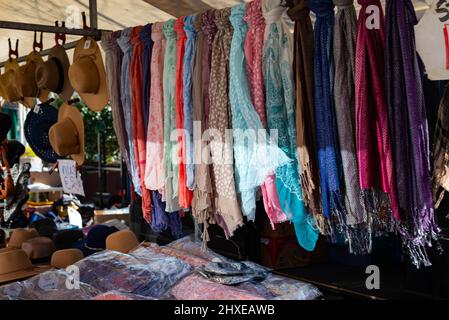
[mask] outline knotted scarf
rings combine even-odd
[[[332,55],[332,39],[334,20],[334,6],[332,0],[319,1],[317,0],[309,0],[309,7],[316,15],[314,39],[315,50],[314,69],[316,130],[317,138],[318,156],[323,212],[324,217],[328,219],[334,214],[340,217],[343,213],[341,192],[340,189],[340,179],[342,171],[338,143],[335,111],[332,97],[334,70]]]
[[[292,23],[285,14],[287,9],[280,6],[282,0],[263,0],[262,8],[266,23],[263,61],[267,102],[267,125],[271,135],[274,130],[277,130],[278,145],[292,161],[285,165],[277,168],[275,172],[278,194],[284,213],[293,221],[298,241],[306,250],[314,250],[318,235],[313,219],[307,215],[302,196],[298,167],[296,139],[295,116],[295,106],[293,70],[293,34],[289,33],[289,28]]]
[[[184,29],[184,21],[185,17],[181,17],[175,22],[174,29],[177,34],[177,54],[176,71],[175,94],[176,125],[178,131],[178,150],[179,172],[178,188],[179,206],[182,208],[188,208],[190,207],[193,194],[187,187],[186,166],[186,133],[184,130],[184,99],[183,73],[184,59],[186,43],[187,38]]]
[[[145,136],[146,138],[148,128],[149,114],[149,110],[150,106],[149,102],[150,98],[151,82],[151,58],[153,46],[153,41],[151,37],[152,29],[152,24],[146,24],[142,29],[139,35],[141,41],[143,46],[142,53],[142,112],[144,124],[144,128]]]
[[[338,9],[335,18],[334,30],[333,53],[335,67],[334,90],[334,96],[340,154],[342,160],[344,195],[346,214],[339,223],[346,238],[349,243],[350,252],[358,254],[365,254],[371,251],[371,240],[370,225],[366,225],[368,221],[368,214],[363,204],[360,186],[357,160],[355,128],[355,110],[354,77],[355,44],[357,28],[357,19],[353,0],[333,0]]]
[[[163,93],[164,115],[164,166],[166,211],[173,212],[179,210],[178,191],[178,158],[173,155],[178,155],[177,150],[177,141],[172,141],[171,136],[172,132],[176,129],[175,92],[176,66],[176,47],[177,37],[173,27],[176,21],[173,19],[166,22],[163,26],[163,32],[166,39],[166,48],[164,57],[163,80]]]
[[[295,21],[294,38],[294,64],[296,91],[296,122],[299,168],[301,183],[304,199],[305,206],[309,212],[314,214],[321,232],[326,235],[326,228],[322,228],[323,222],[320,187],[317,153],[317,146],[315,126],[314,91],[314,77],[313,73],[314,55],[314,44],[313,29],[310,15],[310,11],[306,0],[298,0],[292,2],[293,6],[287,12],[290,18]]]
[[[234,153],[236,180],[241,202],[242,212],[250,221],[255,221],[256,205],[256,188],[263,184],[268,175],[272,173],[278,167],[288,163],[290,159],[276,145],[267,141],[266,132],[251,101],[249,86],[246,74],[246,62],[244,52],[244,43],[247,31],[247,26],[243,18],[246,12],[246,4],[232,7],[230,19],[234,30],[231,46],[230,59],[230,85],[229,92],[232,114],[232,124],[234,139]]]
[[[245,41],[244,47],[245,51],[246,67],[250,90],[251,100],[264,128],[266,128],[266,116],[265,93],[263,74],[263,50],[265,27],[265,22],[262,11],[261,0],[255,0],[247,4],[246,13],[244,19],[248,25],[248,30]],[[273,229],[275,224],[288,220],[282,209],[277,191],[275,178],[274,174],[270,174],[265,180],[261,187],[263,198],[264,207]]]
[[[233,153],[233,147],[232,134],[228,131],[231,127],[231,110],[228,93],[229,73],[229,62],[230,48],[233,30],[229,20],[231,9],[228,8],[215,11],[215,23],[218,29],[212,45],[211,67],[209,92],[210,104],[208,125],[212,135],[210,145],[212,160],[213,176],[214,188],[216,192],[215,197],[215,207],[219,215],[224,221],[226,234],[229,238],[239,226],[243,225],[243,220],[237,196],[234,176]]]
[[[129,28],[122,30],[120,38],[117,39],[117,43],[120,47],[123,53],[123,56],[120,73],[120,96],[123,108],[124,124],[128,139],[129,151],[129,170],[131,174],[132,182],[135,192],[141,196],[140,183],[137,170],[137,166],[133,143],[132,97],[131,88],[130,68],[131,64],[133,47],[130,41],[130,35],[133,28]]]
[[[186,177],[186,187],[193,192],[195,183],[193,153],[193,109],[192,92],[193,82],[192,83],[193,76],[193,68],[195,53],[196,32],[194,26],[195,16],[187,16],[184,21],[184,29],[187,39],[185,45],[185,51],[183,69],[183,79],[184,121],[184,126],[186,137],[185,143]]]
[[[148,189],[160,192],[164,201],[165,195],[164,187],[165,183],[164,174],[164,115],[163,92],[163,79],[164,57],[166,42],[162,32],[163,22],[152,24],[152,34],[153,46],[150,69],[151,73],[150,104],[148,129],[147,132],[147,158],[145,176],[145,184]]]
[[[412,261],[417,267],[422,264],[426,266],[431,265],[426,253],[425,246],[431,246],[431,240],[437,238],[438,230],[435,221],[430,176],[430,168],[428,130],[424,97],[414,38],[414,25],[418,22],[412,2],[408,0],[387,0],[386,12],[385,83],[389,119],[394,158],[397,194],[400,211],[405,224],[399,227],[405,246],[411,254]]]
[[[389,224],[389,216],[385,212],[386,203],[381,196],[371,191],[380,190],[388,195],[392,213],[395,219],[400,219],[394,176],[394,167],[384,89],[384,32],[383,11],[379,0],[357,0],[362,5],[359,15],[357,29],[355,65],[356,142],[359,171],[360,185],[366,201],[366,205],[368,210],[378,215],[377,219],[383,224]],[[368,10],[368,6],[372,10],[376,8],[379,17],[372,16],[373,12]],[[380,25],[370,25],[374,21]]]

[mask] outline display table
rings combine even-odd
[[[125,207],[127,208],[116,209],[96,210],[95,209],[94,216],[94,220],[95,224],[98,224],[103,223],[109,220],[116,219],[121,220],[127,225],[129,225],[130,221],[129,207]]]

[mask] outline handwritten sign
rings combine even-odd
[[[58,164],[59,172],[61,179],[63,187],[65,193],[77,194],[83,196],[85,196],[82,179],[81,178],[81,174],[77,172],[76,166],[76,162],[72,160],[58,160]]]

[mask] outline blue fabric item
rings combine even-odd
[[[168,217],[168,222],[171,233],[171,235],[177,239],[182,237],[183,233],[182,228],[182,223],[181,218],[179,212],[170,212],[172,213],[167,213]]]
[[[266,22],[266,27],[263,58],[267,111],[267,123],[268,129],[277,130],[279,146],[293,161],[276,169],[275,174],[279,199],[284,213],[293,221],[298,242],[303,248],[310,251],[314,249],[319,234],[313,217],[307,214],[304,203],[300,183],[296,139],[295,108],[295,100],[293,70],[293,36],[290,32],[288,22],[283,18],[286,8],[281,7],[281,0],[263,0],[263,12]]]
[[[40,104],[38,108],[28,112],[24,125],[24,131],[25,137],[30,147],[36,155],[44,161],[50,163],[56,163],[58,159],[63,159],[53,149],[50,143],[48,134],[50,129],[58,120],[58,110],[50,104]]]
[[[184,130],[186,130],[186,184],[188,189],[193,191],[195,184],[194,175],[193,144],[193,114],[192,91],[192,85],[193,67],[195,52],[196,32],[194,28],[195,15],[190,16],[186,16],[184,20],[184,29],[187,38],[185,48],[185,52],[183,64],[183,97],[184,103],[183,107],[184,115]]]
[[[152,28],[152,24],[146,24],[142,29],[139,35],[141,41],[143,45],[142,56],[142,77],[143,81],[142,90],[142,111],[144,123],[144,131],[146,136],[147,132],[149,117],[149,105],[150,95],[151,81],[150,77],[151,73],[151,57],[152,53],[153,41],[151,37]]]
[[[243,214],[251,221],[255,221],[256,207],[256,190],[276,168],[287,164],[291,161],[282,150],[269,142],[265,129],[251,100],[250,90],[246,72],[246,65],[244,45],[248,27],[244,19],[246,12],[246,3],[232,8],[230,20],[234,30],[230,53],[230,76],[229,91],[232,115],[232,124],[234,139],[234,153],[236,182],[238,191],[241,195],[241,205]],[[253,138],[257,141],[248,141]]]
[[[317,18],[315,24],[314,42],[315,52],[314,66],[315,100],[316,127],[318,152],[318,156],[323,212],[324,217],[330,218],[332,214],[343,210],[342,205],[340,187],[340,178],[342,174],[341,160],[339,158],[339,150],[335,111],[332,97],[334,70],[332,55],[332,40],[334,24],[334,5],[332,0],[310,0],[309,5],[310,9],[316,14]]]
[[[168,225],[168,217],[165,211],[165,202],[162,201],[162,197],[160,193],[156,191],[152,191],[151,193],[152,199],[152,211],[151,228],[154,232],[159,233],[167,229]]]
[[[89,232],[86,238],[82,240],[75,243],[73,247],[81,250],[84,254],[84,256],[88,256],[95,253],[106,249],[106,238],[111,234],[118,231],[117,228],[99,224],[94,226]]]
[[[128,135],[129,143],[130,168],[128,168],[130,173],[135,192],[140,196],[142,195],[140,185],[137,169],[137,165],[134,151],[133,142],[132,115],[132,101],[131,90],[130,67],[132,56],[133,47],[130,41],[130,35],[133,28],[125,28],[122,32],[120,37],[117,42],[124,54],[123,57],[121,69],[120,93],[123,109],[125,128]]]

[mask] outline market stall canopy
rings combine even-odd
[[[125,27],[159,21],[164,21],[170,18],[191,14],[213,8],[220,8],[229,7],[239,3],[246,2],[244,0],[143,0],[97,0],[98,22],[98,28],[108,30],[119,30]],[[53,26],[56,20],[79,23],[75,28],[81,28],[82,23],[80,12],[84,11],[89,15],[89,0],[24,0],[11,2],[11,0],[0,0],[0,20]],[[8,37],[12,40],[14,47],[15,39],[19,39],[19,56],[27,55],[31,51],[34,37],[33,32],[4,29],[0,29],[0,63],[8,58]],[[54,46],[54,34],[44,33],[44,50]],[[413,0],[416,10],[421,13],[428,7],[425,0]],[[80,37],[67,35],[67,42],[76,41]],[[69,19],[70,14],[77,13],[77,19]],[[73,56],[70,51],[69,57]]]

